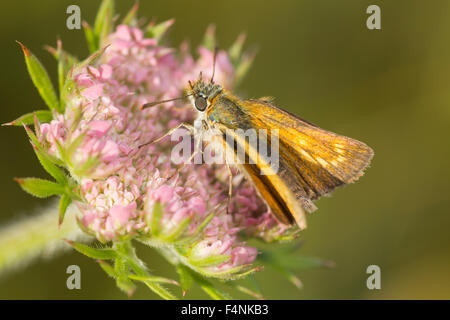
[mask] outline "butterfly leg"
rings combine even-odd
[[[159,138],[150,142],[145,143],[139,146],[139,148],[143,147],[144,146],[156,143],[160,141],[166,137],[171,135],[177,130],[183,127],[184,128],[188,130],[192,135],[194,131],[194,127],[190,124],[186,123],[180,123],[179,125],[171,129],[165,134]]]
[[[186,166],[186,164],[190,164],[191,162],[194,158],[199,152],[203,153],[203,152],[200,147],[201,147],[201,139],[198,139],[196,146],[194,147],[194,151],[187,161],[184,162],[181,166],[182,167],[177,168],[176,172],[169,177],[168,180],[169,180],[172,178]]]
[[[231,201],[232,194],[233,188],[233,176],[232,171],[230,166],[226,161],[226,166],[228,171],[229,177],[229,188],[228,192],[227,207],[227,214],[229,214],[229,209]],[[233,216],[233,221],[234,219],[234,214]]]

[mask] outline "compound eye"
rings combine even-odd
[[[207,100],[203,97],[200,96],[195,99],[195,107],[200,111],[204,111],[206,109],[207,105]]]

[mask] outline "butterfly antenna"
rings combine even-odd
[[[212,75],[210,81],[210,83],[213,83],[215,73],[216,61],[217,54],[218,50],[218,46],[217,45],[214,47],[213,60],[213,70]]]
[[[140,108],[141,110],[155,106],[160,104],[169,102],[178,100],[182,100],[191,95],[193,94],[188,94],[188,95],[171,99],[163,100],[147,103],[141,106]]]

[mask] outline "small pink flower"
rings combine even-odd
[[[119,205],[115,205],[111,208],[109,212],[109,216],[106,221],[107,226],[108,224],[112,230],[114,226],[121,227],[125,226],[129,221],[130,219],[135,217],[135,213],[134,212],[136,208],[136,204],[137,203],[133,202],[130,205],[124,206]]]
[[[82,96],[90,100],[94,100],[98,98],[102,95],[103,91],[103,84],[95,84],[81,91]]]

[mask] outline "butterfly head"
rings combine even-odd
[[[212,81],[205,83],[202,78],[202,74],[200,73],[199,79],[193,83],[189,82],[190,88],[190,93],[191,101],[193,105],[198,111],[203,112],[210,106],[214,98],[222,92],[223,90],[222,86],[216,84]]]

